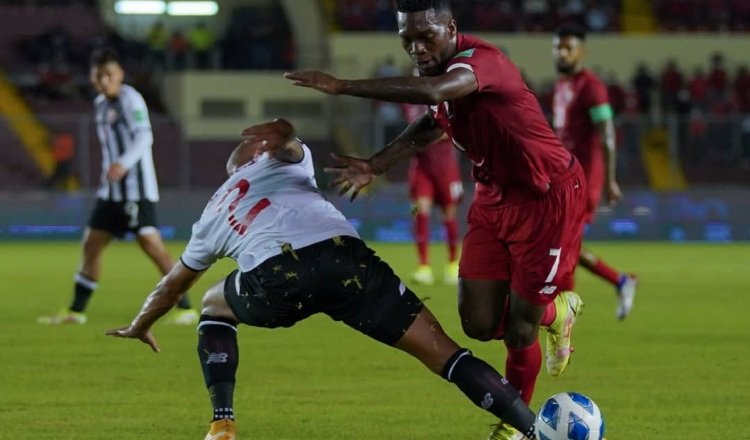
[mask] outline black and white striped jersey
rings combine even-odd
[[[156,202],[159,198],[158,186],[152,153],[153,135],[147,107],[142,95],[130,86],[123,84],[118,99],[110,100],[101,94],[94,100],[96,129],[102,149],[102,167],[100,183],[97,193],[98,199],[114,201],[138,201],[145,200]],[[110,182],[105,178],[110,165],[118,162],[127,170],[127,174],[119,182]]]

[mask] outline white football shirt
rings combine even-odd
[[[308,147],[303,144],[304,158],[298,163],[289,163],[276,160],[265,153],[254,161],[242,166],[219,188],[209,201],[201,217],[193,226],[191,238],[181,258],[186,267],[199,271],[207,268],[220,258],[229,257],[235,260],[243,272],[250,271],[269,258],[282,253],[282,246],[289,243],[295,250],[336,236],[360,237],[341,212],[322,196],[315,181],[312,156]]]
[[[146,200],[154,202],[159,200],[158,184],[152,154],[153,135],[147,106],[141,94],[129,85],[123,84],[117,99],[110,100],[100,93],[94,101],[97,134],[102,148],[102,167],[99,187],[97,193],[99,199],[113,201],[139,201]],[[110,182],[105,178],[109,168],[113,163],[119,163],[127,170],[127,174],[119,182]]]

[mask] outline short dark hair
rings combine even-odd
[[[108,63],[113,62],[120,64],[120,59],[116,51],[109,47],[103,47],[98,49],[93,52],[90,58],[90,62],[91,66],[101,66]]]
[[[557,35],[559,38],[570,37],[575,37],[582,41],[586,40],[586,32],[585,28],[580,25],[576,23],[568,23],[561,26],[557,31]]]
[[[396,8],[398,12],[418,12],[433,9],[437,12],[451,12],[451,5],[450,0],[396,0]]]

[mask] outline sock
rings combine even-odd
[[[450,262],[454,262],[457,257],[458,227],[457,219],[445,220],[444,225],[446,232],[446,241],[448,248],[448,257]]]
[[[191,309],[191,306],[188,295],[186,292],[180,299],[176,307],[179,309]]]
[[[542,354],[538,338],[534,343],[526,347],[518,349],[507,347],[506,372],[507,380],[519,391],[524,402],[528,405],[532,398],[538,374],[541,368]]]
[[[476,405],[486,410],[525,434],[530,439],[535,439],[534,432],[535,415],[524,402],[516,389],[511,386],[508,381],[489,365],[480,359],[474,357],[468,349],[459,349],[447,362],[441,375],[448,381],[453,383]]]
[[[613,285],[617,286],[620,276],[618,272],[609,266],[600,259],[596,259],[596,260],[593,264],[584,260],[581,260],[581,265],[590,271],[594,274],[607,281]]]
[[[427,265],[428,263],[429,228],[429,216],[421,213],[416,213],[414,221],[414,236],[418,251],[419,261],[419,265]]]
[[[201,364],[206,385],[208,389],[213,409],[213,421],[227,418],[234,420],[233,405],[233,395],[236,373],[239,361],[239,352],[237,344],[236,323],[228,320],[201,315],[198,327],[198,354]]]
[[[547,305],[543,316],[541,322],[541,326],[549,327],[553,323],[557,316],[556,305],[554,301],[550,301]]]
[[[82,312],[85,310],[89,300],[94,290],[97,288],[98,284],[95,280],[90,279],[82,274],[81,273],[77,273],[74,278],[75,282],[74,293],[74,297],[69,309],[75,312]]]

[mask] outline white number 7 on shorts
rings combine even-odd
[[[549,251],[549,255],[555,257],[555,260],[549,273],[547,279],[546,277],[545,283],[549,283],[553,281],[558,270],[560,259],[561,252],[561,248],[551,248]]]

